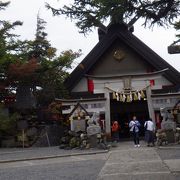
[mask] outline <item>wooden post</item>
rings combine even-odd
[[[24,135],[25,137],[24,130],[24,129],[22,129],[22,145],[24,149],[25,143],[25,138]]]
[[[46,136],[48,144],[49,148],[50,147],[50,143],[47,131],[46,133]]]
[[[149,117],[152,118],[153,121],[156,126],[155,119],[155,115],[154,111],[153,106],[151,95],[151,87],[149,84],[146,89],[147,100],[149,115]]]
[[[111,128],[110,113],[110,97],[108,89],[105,88],[105,96],[106,100],[105,105],[105,130],[108,136],[111,136]]]

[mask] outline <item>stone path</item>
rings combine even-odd
[[[137,180],[141,179],[146,180],[175,180],[173,173],[178,172],[180,172],[180,159],[174,160],[170,160],[162,161],[155,148],[151,148],[147,147],[144,145],[139,148],[135,148],[131,145],[125,142],[123,146],[119,145],[117,149],[110,152],[109,153],[109,157],[104,166],[99,174],[98,179],[99,180]]]
[[[52,162],[56,161],[60,162],[64,160],[63,157],[67,160],[68,159],[64,157],[77,158],[83,158],[92,157],[92,155],[96,158],[100,156],[104,157],[103,162],[106,161],[99,173],[97,180],[141,180],[139,179],[148,180],[180,180],[180,157],[179,155],[180,151],[179,147],[172,146],[168,147],[163,147],[162,150],[155,147],[147,147],[142,140],[141,144],[141,148],[137,148],[133,147],[132,141],[126,141],[124,142],[120,142],[117,147],[111,148],[109,152],[104,150],[93,149],[85,150],[63,150],[56,147],[37,148],[21,149],[0,149],[0,165],[5,165],[11,162],[15,164],[25,161],[29,163],[33,160],[33,163],[39,160],[44,160],[41,162]],[[81,155],[87,155],[84,157]],[[97,158],[97,163],[99,163]],[[166,148],[166,150],[163,149]]]

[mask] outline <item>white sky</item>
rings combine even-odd
[[[20,35],[22,39],[26,39],[30,40],[34,38],[34,35],[36,31],[36,21],[38,12],[40,13],[40,17],[47,22],[46,28],[46,32],[49,34],[47,39],[51,41],[52,46],[57,48],[59,52],[69,49],[73,49],[71,50],[76,51],[81,48],[83,53],[79,60],[82,60],[91,50],[98,42],[98,37],[96,29],[91,33],[85,37],[83,34],[78,33],[78,29],[74,23],[64,17],[53,17],[51,11],[45,8],[45,1],[57,8],[73,0],[10,0],[11,2],[8,8],[4,11],[0,11],[1,19],[13,21],[19,20],[23,22],[23,26],[16,28],[16,33]],[[155,28],[152,30],[147,28],[141,27],[141,23],[137,22],[135,25],[135,29],[134,34],[141,40],[145,43],[165,60],[180,72],[180,54],[175,54],[171,55],[167,53],[167,48],[172,42],[176,40],[175,36],[178,32],[172,28],[166,29],[159,27]],[[0,1],[6,2],[6,0],[2,0]]]

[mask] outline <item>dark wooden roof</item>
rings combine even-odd
[[[104,34],[104,35],[97,44],[91,51],[74,70],[66,80],[65,83],[66,87],[71,91],[72,88],[76,86],[76,84],[80,81],[82,77],[86,75],[93,66],[98,60],[114,42],[118,39],[122,42],[124,43],[132,49],[138,54],[153,67],[158,71],[168,68],[169,70],[164,73],[164,75],[168,80],[174,84],[176,88],[180,89],[180,73],[157,54],[150,48],[139,39],[130,32],[125,24],[114,24],[109,27],[106,34]]]

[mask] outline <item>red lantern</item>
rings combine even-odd
[[[150,86],[154,86],[155,85],[155,81],[154,80],[150,80]]]
[[[94,83],[92,79],[87,79],[88,87],[88,92],[93,93],[94,89]]]

